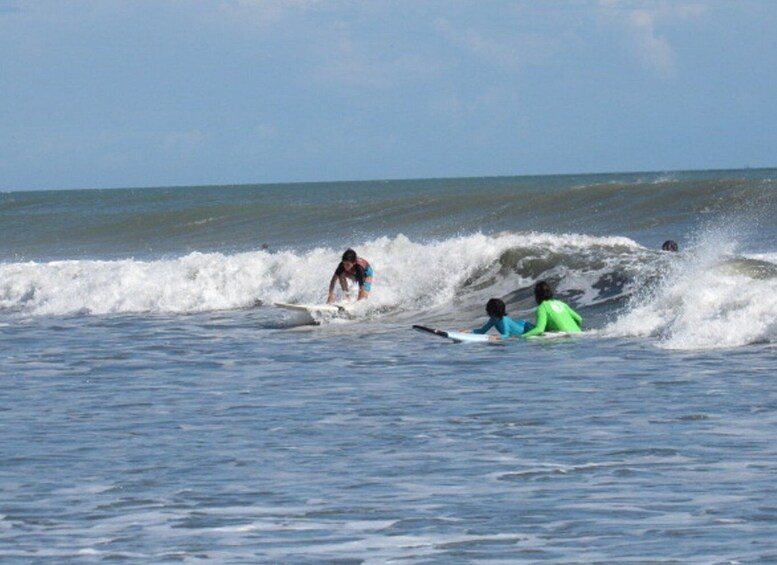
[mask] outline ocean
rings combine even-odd
[[[0,193],[0,560],[4,563],[446,563],[556,563],[713,564],[777,563],[777,219],[777,170],[741,170]],[[585,319],[580,336],[486,344],[457,344],[411,330],[414,323],[455,331],[482,326],[489,297],[503,298],[512,317],[534,320],[533,285],[543,279]],[[372,294],[345,315],[309,315],[273,307],[274,301],[321,303],[341,253],[351,246],[376,269]],[[680,244],[677,253],[660,250],[668,238]]]

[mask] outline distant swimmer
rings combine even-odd
[[[499,332],[499,336],[494,335],[490,336],[490,340],[505,340],[511,337],[518,337],[534,327],[532,324],[523,320],[514,320],[507,316],[505,303],[501,299],[493,298],[486,303],[486,312],[490,319],[480,328],[471,331],[472,333],[479,334],[485,334],[493,327]]]
[[[521,336],[528,337],[540,335],[546,331],[576,333],[581,331],[583,318],[564,302],[553,298],[553,290],[547,282],[541,281],[536,284],[534,289],[535,299],[538,304],[535,327]]]
[[[367,260],[357,256],[356,252],[352,249],[347,249],[342,256],[342,260],[337,267],[330,281],[327,304],[332,304],[335,300],[335,286],[338,281],[343,292],[347,293],[349,289],[348,279],[356,282],[359,287],[358,300],[362,300],[367,298],[371,289],[374,273],[373,269],[370,265]]]
[[[662,246],[662,250],[666,251],[677,252],[679,249],[678,245],[675,241],[671,240],[668,240],[664,242]]]

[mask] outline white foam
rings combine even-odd
[[[262,250],[232,255],[216,253],[194,253],[178,258],[150,261],[128,259],[117,261],[78,260],[43,263],[13,263],[0,265],[0,309],[15,310],[37,315],[136,313],[185,313],[240,308],[254,305],[258,299],[266,304],[278,301],[316,303],[325,301],[330,279],[342,253],[341,249],[318,248],[305,252],[281,251],[272,253]],[[415,242],[402,235],[393,238],[383,237],[356,246],[358,253],[368,259],[375,269],[375,281],[370,299],[358,313],[364,315],[389,309],[430,308],[458,300],[464,283],[479,271],[493,266],[505,251],[518,247],[541,254],[556,253],[579,255],[601,246],[624,246],[633,250],[640,247],[628,238],[612,237],[599,238],[575,234],[506,233],[493,236],[476,234],[432,242]],[[563,285],[578,284],[587,289],[591,285],[579,279],[596,280],[596,273],[571,273],[564,280]],[[512,278],[506,292],[534,281]]]
[[[699,245],[676,257],[676,261],[668,265],[661,283],[636,297],[625,314],[603,330],[604,335],[623,336],[658,337],[662,348],[688,350],[735,347],[762,341],[772,341],[777,334],[777,326],[774,315],[777,310],[777,279],[770,277],[753,277],[747,271],[731,267],[731,258],[735,257],[736,241],[727,234],[708,234]],[[761,256],[761,260],[768,260],[767,256]]]
[[[777,264],[777,253],[755,253],[751,254],[747,254],[746,257],[770,263]]]

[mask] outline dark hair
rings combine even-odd
[[[355,263],[357,260],[357,256],[356,252],[352,249],[348,248],[343,254],[342,257],[342,261],[345,262]]]
[[[493,298],[487,301],[486,307],[486,311],[489,316],[495,318],[499,319],[503,318],[506,314],[506,307],[504,302],[501,299]]]
[[[534,292],[536,303],[540,305],[543,301],[553,299],[553,291],[550,285],[545,281],[540,281],[535,285]]]
[[[662,246],[662,250],[669,251],[677,252],[679,248],[678,249],[678,245],[675,241],[671,240],[668,240],[664,242]]]

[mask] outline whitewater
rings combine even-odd
[[[777,559],[777,500],[771,485],[777,466],[777,387],[773,375],[777,338],[777,170],[743,170],[69,191],[0,193],[0,337],[2,344],[0,423],[5,433],[0,462],[0,558],[9,563],[185,562],[512,563],[763,563]],[[570,339],[496,344],[452,344],[412,331],[412,323],[457,330],[482,326],[489,297],[503,298],[512,317],[534,320],[533,285],[544,279],[584,317],[584,334]],[[273,302],[322,302],[340,255],[351,246],[375,267],[374,292],[344,315],[308,315],[273,308]],[[677,253],[660,250],[666,238],[679,242]]]

